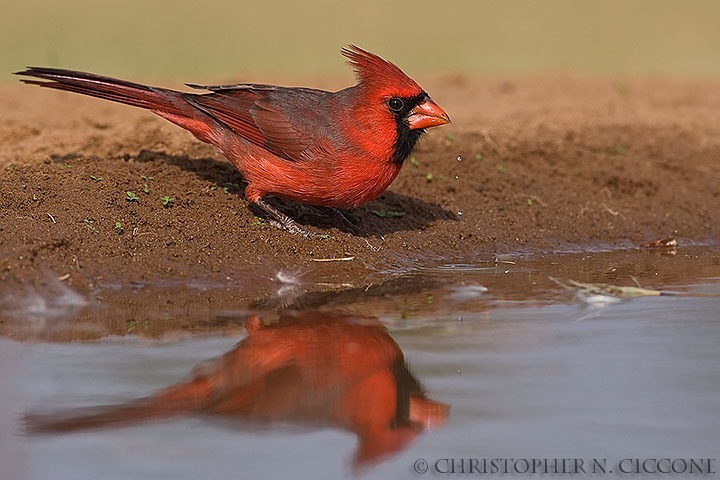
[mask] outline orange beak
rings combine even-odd
[[[409,112],[408,121],[410,129],[423,129],[450,123],[450,117],[444,112],[442,108],[434,102],[428,97],[426,100],[419,104]]]

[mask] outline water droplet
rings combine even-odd
[[[457,215],[460,216],[462,216],[464,212],[462,210],[458,210],[460,211],[457,211]]]
[[[453,177],[457,180],[459,179],[459,176],[455,175],[457,176]]]
[[[460,155],[457,156],[457,161],[460,162],[462,161],[462,156]]]

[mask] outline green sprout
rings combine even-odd
[[[94,226],[94,220],[86,218],[84,221],[85,226],[94,234],[98,234],[99,230]]]
[[[168,207],[172,206],[172,204],[175,200],[175,198],[166,195],[162,197],[162,205],[167,208]]]
[[[153,180],[154,176],[149,176],[141,175],[141,179],[144,183],[143,187],[143,191],[146,195],[150,193],[149,185],[148,184],[150,180]]]
[[[228,182],[230,183],[225,183],[223,187],[223,193],[227,195],[228,194],[232,192],[235,192],[240,190],[240,185],[236,183]]]
[[[130,202],[136,201],[134,202],[139,202],[139,197],[134,192],[130,191],[126,191],[126,200]]]

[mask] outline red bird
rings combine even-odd
[[[54,68],[32,67],[16,74],[39,78],[49,81],[21,80],[26,83],[84,94],[147,109],[188,130],[197,138],[218,148],[248,181],[245,197],[279,221],[280,226],[292,232],[308,235],[294,221],[265,202],[264,197],[271,195],[317,206],[354,207],[374,199],[390,185],[425,129],[451,122],[449,117],[416,82],[403,73],[398,67],[376,55],[352,45],[341,50],[356,73],[358,84],[336,92],[258,84],[242,84],[213,86],[187,85],[212,92],[198,95],[143,85],[93,74]]]
[[[266,325],[256,316],[245,322],[248,335],[231,350],[212,362],[207,362],[195,369],[193,378],[163,389],[150,396],[123,404],[26,415],[25,425],[29,433],[58,433],[86,429],[127,425],[179,415],[200,413],[216,417],[317,426],[338,427],[356,433],[359,443],[354,459],[355,466],[360,467],[401,450],[425,430],[443,425],[448,415],[449,407],[426,397],[425,392],[406,364],[403,352],[379,320],[332,314],[307,312],[282,316],[277,323]]]

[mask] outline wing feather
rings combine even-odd
[[[189,85],[194,88],[203,88],[213,92],[206,94],[185,94],[185,99],[192,105],[226,125],[240,136],[276,155],[291,161],[299,161],[307,157],[324,139],[318,138],[333,128],[327,116],[322,111],[330,92],[319,90],[300,88],[275,87],[267,85],[240,84],[220,86],[207,86]]]

